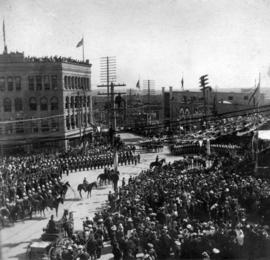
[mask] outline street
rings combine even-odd
[[[63,210],[66,209],[73,212],[74,218],[74,230],[82,230],[82,222],[86,216],[93,217],[95,213],[100,210],[100,208],[106,204],[107,196],[110,190],[113,191],[112,185],[103,186],[93,190],[91,198],[87,199],[86,197],[86,193],[82,192],[83,199],[80,199],[77,189],[78,184],[83,182],[85,176],[89,182],[96,181],[98,175],[103,172],[103,169],[97,169],[95,170],[69,173],[69,176],[64,175],[63,181],[69,181],[71,186],[68,190],[64,204],[60,206],[57,219],[61,218],[63,214]],[[56,213],[49,210],[45,211],[46,217],[43,217],[39,215],[34,215],[33,220],[17,221],[14,226],[5,228],[0,233],[2,259],[6,260],[17,259],[22,260],[26,259],[27,246],[32,242],[39,240],[42,233],[42,229],[46,227],[50,216]],[[157,153],[141,153],[141,163],[136,165],[119,166],[120,176],[119,185],[121,185],[122,178],[125,177],[126,181],[128,180],[129,176],[135,176],[143,170],[148,169],[151,161],[155,160]],[[167,162],[176,160],[178,157],[168,155],[169,151],[165,147],[162,152],[158,153],[160,159],[165,157]],[[105,247],[101,259],[110,259],[112,255],[105,244]]]

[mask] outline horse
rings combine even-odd
[[[46,205],[52,210],[53,209],[55,209],[56,213],[56,216],[58,216],[58,210],[60,202],[62,204],[64,203],[64,199],[60,196],[54,199],[53,200],[49,199],[46,201]]]
[[[98,175],[97,180],[99,180],[101,186],[103,183],[104,181],[106,185],[106,181],[109,180],[109,174],[107,173],[102,173]]]
[[[159,161],[155,161],[150,163],[150,169],[152,169],[154,167],[160,167],[164,164],[162,163],[165,163],[165,159],[164,158]]]
[[[65,199],[65,196],[69,187],[71,187],[68,181],[64,183],[60,189],[60,191],[61,197]]]
[[[89,198],[89,194],[91,198],[91,194],[92,190],[94,187],[97,188],[97,182],[93,182],[91,183],[86,184],[82,183],[84,184],[79,184],[77,188],[77,189],[79,192],[81,198],[82,198],[81,191],[84,190],[82,191],[87,192],[87,198]]]

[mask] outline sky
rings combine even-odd
[[[98,0],[0,0],[0,20],[5,19],[6,39],[9,51],[23,51],[26,56],[52,56],[56,55],[82,59],[82,48],[76,48],[76,44],[84,37],[85,49],[85,56],[92,64],[92,83],[93,87],[100,83],[100,57],[111,56],[116,57],[117,69],[117,82],[126,83],[128,88],[134,88],[139,78],[142,86],[142,80],[153,80],[156,89],[172,86],[176,89],[181,89],[181,79],[183,75],[185,89],[199,89],[199,77],[204,74],[208,74],[210,85],[214,88],[252,88],[261,73],[261,87],[270,87],[270,0]],[[1,32],[0,50],[3,51],[2,30]]]

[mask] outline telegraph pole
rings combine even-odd
[[[144,80],[143,83],[144,89],[148,90],[147,91],[147,104],[146,108],[147,120],[146,122],[148,126],[150,113],[151,109],[150,104],[151,94],[155,91],[151,91],[151,90],[154,86],[155,82],[152,80]]]

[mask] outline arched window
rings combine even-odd
[[[13,91],[13,78],[12,77],[8,77],[8,91]]]
[[[74,89],[75,87],[75,79],[76,78],[72,77],[71,84],[71,88]]]
[[[52,90],[56,90],[58,88],[57,83],[57,75],[52,75],[51,78],[52,86]]]
[[[21,76],[20,78],[19,76],[15,78],[15,81],[16,91],[20,91],[21,89]]]
[[[87,99],[87,107],[90,107],[90,96],[88,96]]]
[[[0,79],[0,91],[5,91],[5,79],[6,78],[2,77]]]
[[[4,101],[4,112],[11,112],[12,110],[12,103],[10,98],[5,98]]]
[[[50,104],[51,102],[51,110],[53,111],[54,110],[58,110],[58,98],[56,97],[52,97],[51,100]]]
[[[87,78],[86,81],[86,87],[88,91],[90,87],[89,82],[89,78]]]
[[[71,85],[72,81],[71,83],[71,77],[68,76],[67,79],[68,83],[67,81],[68,89],[71,89]]]
[[[67,109],[69,109],[69,96],[66,96],[65,107]]]
[[[83,107],[86,107],[86,99],[87,99],[85,95],[83,98]]]
[[[64,85],[66,90],[68,87],[68,79],[67,78],[69,77],[65,76],[64,79]]]
[[[78,108],[79,106],[79,97],[77,95],[75,98],[75,108]]]
[[[40,110],[43,111],[47,111],[48,109],[48,101],[46,97],[42,97],[40,100]]]
[[[42,89],[42,77],[39,75],[37,75],[36,78],[36,89],[37,91],[41,91]]]
[[[50,78],[47,74],[45,77],[44,75],[44,89],[46,90],[50,90]]]
[[[37,109],[37,102],[35,97],[31,97],[29,100],[29,109],[32,111],[36,111]]]
[[[73,130],[75,127],[75,125],[74,116],[71,116],[71,126]]]
[[[17,112],[18,111],[22,111],[23,109],[23,103],[21,98],[16,98],[15,101],[15,111]]]
[[[79,88],[78,87],[78,79],[79,78],[75,77],[75,89]]]

